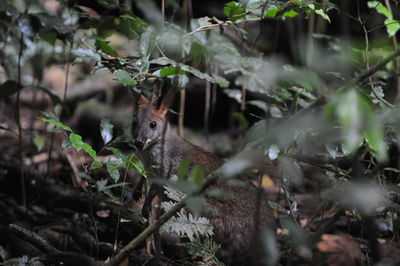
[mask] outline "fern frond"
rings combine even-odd
[[[188,253],[192,256],[192,259],[196,259],[200,258],[201,260],[202,261],[197,261],[192,265],[201,266],[225,266],[225,264],[219,261],[217,257],[216,256],[216,252],[220,249],[221,245],[218,244],[213,241],[208,239],[201,241],[198,239],[193,240],[195,241],[189,242],[184,244],[184,247],[187,248]]]
[[[186,214],[185,210],[182,210],[176,214],[178,216],[174,216],[161,227],[161,231],[176,234],[181,237],[187,237],[192,242],[196,237],[200,237],[202,236],[207,237],[211,237],[213,234],[213,228],[208,219],[204,217],[195,217],[190,213]],[[169,202],[165,205],[173,206],[171,202]]]

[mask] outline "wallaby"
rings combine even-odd
[[[188,158],[192,164],[202,166],[207,174],[219,168],[223,162],[213,154],[187,141],[173,132],[167,120],[166,115],[169,107],[173,100],[174,95],[173,91],[169,91],[161,101],[154,99],[150,101],[142,95],[135,103],[135,113],[132,128],[132,134],[135,146],[138,150],[145,168],[149,172],[150,177],[167,178],[176,173],[183,159]],[[254,261],[254,251],[258,242],[253,240],[259,232],[257,225],[275,230],[275,220],[271,209],[263,198],[257,202],[257,189],[254,185],[242,186],[228,186],[225,181],[220,181],[216,186],[230,192],[234,196],[221,199],[210,198],[206,201],[216,211],[203,215],[209,219],[214,228],[214,241],[221,244],[221,250],[218,256],[224,263],[239,265],[246,265],[257,264],[261,261]],[[143,215],[147,216],[151,207],[151,200],[161,190],[159,186],[152,184],[147,195],[142,211]]]

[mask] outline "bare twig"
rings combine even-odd
[[[184,137],[184,125],[185,101],[186,95],[185,90],[181,90],[180,93],[180,97],[179,114],[179,124],[178,122],[179,127],[178,130],[179,136]]]
[[[353,87],[367,78],[371,76],[381,69],[388,63],[400,56],[400,49],[397,49],[391,54],[373,66],[352,79],[345,85],[339,88],[336,92],[339,92],[347,90]],[[314,110],[316,107],[324,105],[327,101],[327,95],[323,95],[319,97],[307,107],[302,109],[289,119],[297,119],[298,117],[308,113]]]
[[[128,172],[130,168],[131,163],[133,160],[134,154],[132,154],[129,159],[128,162],[128,164],[125,171],[123,179],[123,184],[121,193],[120,198],[120,204],[118,209],[117,222],[116,228],[115,231],[114,250],[115,251],[117,246],[118,238],[118,231],[120,223],[120,217],[123,204],[123,198],[125,193],[126,185],[125,185]]]
[[[21,170],[20,175],[21,188],[22,202],[23,206],[26,207],[26,200],[25,181],[23,167],[23,153],[22,148],[23,150],[22,139],[22,129],[20,113],[20,90],[18,90],[17,93],[16,98],[15,117],[18,129],[18,135],[19,157],[19,161]],[[18,78],[18,83],[21,87],[21,62],[23,51],[23,33],[21,33],[20,40],[20,46],[18,58],[17,72]]]
[[[209,120],[210,112],[211,94],[211,82],[207,81],[206,80],[205,95],[205,107],[204,118],[203,123],[204,121],[204,127],[207,140],[208,142],[209,132]]]
[[[222,23],[208,24],[200,27],[184,35],[184,37],[187,36],[189,36],[198,32],[204,31],[219,27],[224,26],[228,26],[231,24],[227,22],[224,22]],[[238,21],[235,21],[235,24],[242,24],[242,23],[258,21],[262,20],[263,18],[259,17],[261,18],[247,19],[242,20]],[[243,14],[238,14],[241,15]]]
[[[363,72],[359,75],[352,79],[346,87],[346,88],[351,87],[357,84],[376,73],[377,71],[381,69],[388,63],[400,56],[400,49],[398,49],[391,53],[390,55],[383,59],[375,65]],[[342,88],[340,89],[345,89],[343,88]]]

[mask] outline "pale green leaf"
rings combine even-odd
[[[135,80],[132,78],[131,74],[124,70],[120,69],[115,71],[114,70],[113,75],[114,79],[123,84],[123,85],[132,86],[136,85],[137,84]]]
[[[370,1],[367,3],[369,8],[373,8],[377,10],[377,12],[385,16],[386,18],[391,19],[393,18],[393,16],[391,12],[383,5],[383,3],[376,1]]]
[[[391,37],[395,36],[397,32],[400,28],[400,21],[391,19],[386,19],[384,23],[385,23],[386,27],[389,37]]]
[[[39,152],[43,149],[45,142],[45,138],[42,136],[38,136],[40,135],[33,137],[33,142],[36,147],[37,148]]]
[[[104,165],[102,163],[97,161],[93,161],[91,165],[91,168],[94,169],[102,167]]]
[[[330,23],[331,21],[328,15],[321,9],[317,9],[316,11],[315,9],[315,13],[319,15],[324,19],[328,21]]]
[[[69,127],[58,121],[52,119],[44,118],[38,118],[44,122],[48,123],[63,129],[67,131],[72,132],[72,129]]]
[[[193,167],[189,175],[189,180],[191,180],[196,184],[199,186],[203,184],[204,178],[204,169],[200,166],[197,165]]]
[[[151,52],[154,47],[154,40],[152,39],[156,38],[153,36],[154,28],[151,26],[150,25],[142,35],[140,39],[140,50],[143,56],[148,56]]]
[[[101,59],[100,55],[93,51],[94,50],[88,49],[79,48],[74,50],[70,52],[79,57],[86,57],[92,59],[96,61],[101,61]]]

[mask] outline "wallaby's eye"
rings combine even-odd
[[[153,120],[150,124],[150,128],[155,129],[157,127],[157,123],[154,121]]]

